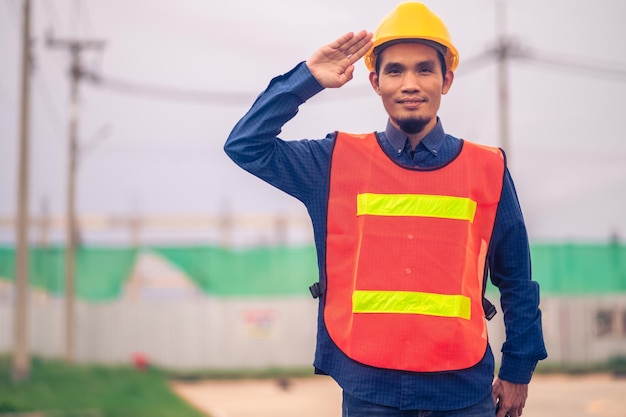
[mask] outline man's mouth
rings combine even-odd
[[[406,107],[416,107],[428,101],[426,99],[416,98],[405,98],[403,99],[399,99],[397,102],[402,105]]]
[[[402,103],[425,102],[428,100],[426,98],[416,97],[406,97],[398,99],[398,102]]]

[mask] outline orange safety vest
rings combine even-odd
[[[414,169],[396,164],[382,151],[375,134],[351,135],[339,132],[335,141],[331,162],[326,245],[326,281],[324,319],[330,337],[347,356],[361,363],[382,368],[421,372],[437,372],[470,368],[481,360],[487,348],[487,329],[482,304],[482,295],[486,258],[501,192],[505,166],[501,150],[463,141],[460,153],[447,165],[434,169]]]

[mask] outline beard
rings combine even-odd
[[[409,117],[411,118],[400,119],[396,119],[396,123],[403,132],[409,134],[417,134],[421,132],[424,128],[430,121],[432,119],[421,117]]]

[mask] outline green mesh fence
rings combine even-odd
[[[299,247],[285,247],[279,246],[237,250],[214,247],[163,247],[151,248],[154,252],[158,253],[185,272],[204,292],[222,296],[245,296],[249,295],[262,296],[307,294],[309,286],[317,280],[318,272],[315,248],[311,246]]]
[[[126,279],[130,276],[136,259],[137,250],[125,248],[91,247],[81,247],[76,250],[75,288],[76,294],[79,298],[94,301],[101,301],[119,298]],[[61,247],[44,247],[40,248],[31,248],[29,255],[29,280],[32,286],[42,289],[50,293],[59,295],[64,293],[65,285],[65,249]],[[15,248],[0,248],[0,277],[13,280],[15,272]]]
[[[626,246],[615,243],[603,245],[580,244],[540,245],[531,246],[533,278],[541,284],[542,294],[569,294],[576,295],[626,292]]]
[[[264,247],[241,250],[229,249],[210,246],[188,246],[184,247],[145,247],[141,249],[158,254],[185,273],[203,292],[223,297],[230,296],[279,296],[308,294],[308,286],[317,279],[317,261],[314,246],[294,247]],[[531,248],[534,279],[540,283],[543,295],[576,295],[626,292],[626,244],[533,244]],[[120,296],[125,282],[130,276],[138,253],[136,249],[101,247],[81,247],[76,254],[76,292],[78,297],[91,301],[98,301],[114,299]],[[29,259],[31,284],[54,294],[62,294],[64,290],[65,251],[62,247],[32,248]],[[0,278],[13,280],[15,251],[13,247],[0,247]],[[489,287],[489,292],[496,291]]]

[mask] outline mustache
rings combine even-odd
[[[411,97],[401,97],[398,99],[397,100],[398,103],[413,102],[423,102],[425,103],[429,101],[427,97],[421,97],[413,96]]]

